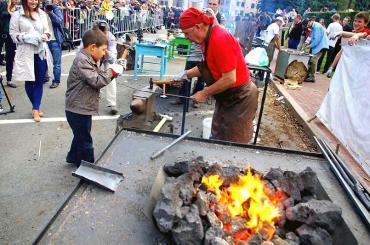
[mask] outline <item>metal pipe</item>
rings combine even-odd
[[[270,80],[270,72],[267,72],[265,80],[265,84],[263,93],[263,97],[262,98],[260,110],[258,119],[257,126],[253,143],[255,145],[257,143],[257,139],[259,132],[261,122],[262,118],[263,112],[266,96],[268,85],[268,84]]]
[[[184,134],[185,130],[186,114],[188,111],[189,105],[190,91],[191,87],[191,83],[189,82],[185,82],[184,87],[185,85],[186,96],[187,98],[184,99],[183,104],[183,112],[182,117],[181,130],[181,134]]]
[[[328,161],[331,167],[332,171],[337,178],[339,182],[342,186],[349,196],[359,215],[369,230],[370,230],[370,214],[359,200],[350,187],[343,178],[335,165],[329,156],[327,151],[319,139],[317,139],[314,135],[314,139]]]
[[[163,154],[166,150],[170,148],[177,143],[183,139],[192,132],[189,129],[187,132],[183,134],[172,142],[172,143],[168,145],[152,155],[150,158],[152,159],[150,160],[153,160]]]
[[[332,159],[338,170],[347,183],[351,188],[360,200],[367,210],[370,210],[370,201],[363,191],[364,189],[362,185],[352,176],[348,169],[346,170],[349,172],[346,172],[339,162],[337,157],[333,151],[327,144],[325,141],[321,140],[321,141]]]

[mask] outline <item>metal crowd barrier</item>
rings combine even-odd
[[[138,31],[136,30],[140,29],[147,30],[155,27],[159,27],[163,25],[163,14],[161,10],[154,13],[145,10],[135,11],[132,15],[122,10],[118,9],[114,9],[112,10],[114,17],[112,20],[107,20],[106,17],[96,10],[92,10],[77,8],[72,9],[63,9],[63,13],[65,32],[70,35],[71,42],[76,42],[81,41],[83,33],[92,27],[94,22],[99,19],[104,20],[108,22],[110,26],[110,30],[115,36],[119,36],[125,33]]]

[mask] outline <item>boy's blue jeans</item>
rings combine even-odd
[[[66,117],[69,124],[72,130],[74,135],[71,146],[66,158],[66,162],[76,164],[78,167],[83,159],[84,160],[91,163],[95,163],[94,156],[93,141],[90,133],[92,124],[92,115],[85,115],[74,113],[66,110]]]

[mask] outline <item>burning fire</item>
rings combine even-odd
[[[254,234],[263,230],[268,233],[267,235],[269,239],[271,239],[275,231],[274,225],[280,216],[278,205],[282,198],[280,193],[274,196],[270,196],[265,193],[265,186],[259,175],[254,174],[253,175],[249,167],[247,173],[247,174],[239,177],[238,181],[232,183],[227,187],[223,187],[224,180],[219,175],[204,176],[202,179],[202,183],[207,187],[207,191],[213,192],[216,196],[217,204],[227,208],[226,209],[232,219],[238,216],[243,217],[247,222],[247,229],[243,233],[233,234],[234,239],[239,240],[248,240],[251,234]],[[224,229],[230,231],[230,224],[224,224]]]

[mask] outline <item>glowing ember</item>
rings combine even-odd
[[[278,205],[282,197],[280,192],[274,196],[270,196],[265,193],[265,186],[259,175],[252,174],[251,170],[248,169],[247,174],[239,177],[238,181],[232,183],[227,187],[223,187],[222,185],[224,181],[219,175],[213,175],[202,178],[202,182],[207,188],[207,192],[212,192],[216,194],[217,205],[221,205],[223,207],[227,207],[226,209],[232,219],[238,216],[247,219],[247,230],[235,232],[232,236],[237,240],[247,240],[252,235],[258,232],[266,232],[266,227],[271,227],[267,233],[268,238],[271,239],[275,231],[273,227],[280,216]],[[224,224],[226,231],[230,224]]]

